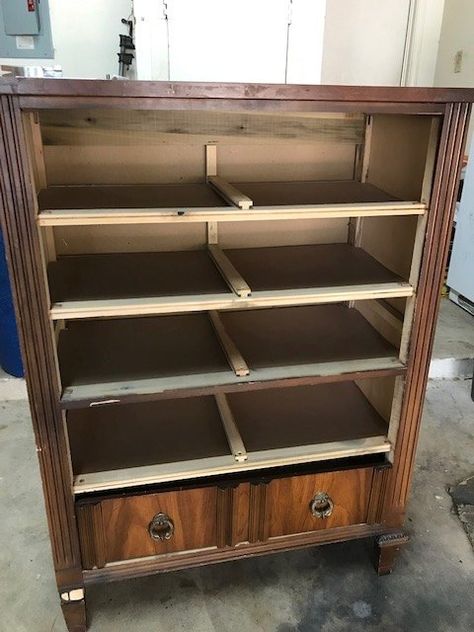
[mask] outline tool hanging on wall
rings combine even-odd
[[[134,58],[134,54],[129,51],[135,50],[133,39],[133,20],[121,19],[122,24],[127,25],[129,30],[129,35],[120,34],[120,52],[118,53],[119,61],[119,70],[118,74],[123,77],[126,77],[125,73],[129,70]]]

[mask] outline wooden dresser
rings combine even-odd
[[[15,80],[0,82],[0,175],[2,214],[59,593],[69,631],[86,630],[85,589],[91,584],[324,543],[369,537],[375,540],[378,573],[390,573],[398,548],[408,540],[403,529],[452,216],[473,90],[49,80]]]

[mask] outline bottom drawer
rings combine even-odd
[[[373,468],[358,469],[337,471],[275,479],[268,484],[265,501],[265,535],[270,538],[368,522],[369,505],[372,491],[374,472]]]
[[[221,481],[209,486],[184,488],[137,494],[119,495],[79,501],[76,506],[83,565],[85,569],[101,568],[110,563],[154,556],[178,554],[222,549],[235,547],[236,554],[245,554],[246,546],[256,544],[260,546],[268,539],[284,537],[327,529],[376,522],[380,505],[385,468],[364,466],[352,469],[295,474],[269,479],[267,475],[225,484]]]
[[[93,503],[77,504],[77,514],[83,562],[84,568],[101,567],[110,562],[177,552],[204,549],[216,546],[217,498],[218,491],[216,487],[201,488],[104,499]]]

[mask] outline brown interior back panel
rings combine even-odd
[[[69,321],[67,329],[61,331],[59,339],[59,358],[63,387],[84,384],[132,380],[203,373],[231,372],[207,314],[203,313],[156,317],[97,320]]]
[[[103,299],[138,298],[153,296],[171,296],[201,294],[226,293],[230,291],[218,270],[205,250],[146,253],[133,253],[86,255],[74,255],[59,257],[57,261],[49,264],[48,269],[52,302]]]
[[[275,389],[229,394],[228,400],[248,452],[310,444],[314,444],[364,438],[384,435],[387,431],[387,425],[352,381],[319,385],[281,389]]]
[[[356,309],[340,304],[239,311],[235,312],[222,312],[221,317],[227,330],[251,369],[255,369],[273,366],[290,366],[299,364],[391,356],[397,356],[397,350],[375,330]]]
[[[67,423],[74,474],[82,474],[131,467],[203,458],[230,454],[228,445],[214,397],[203,397],[127,405],[83,409],[68,412]]]
[[[249,285],[253,291],[280,290],[295,288],[324,287],[359,284],[399,282],[401,278],[390,271],[361,249],[347,244],[318,244],[318,245],[239,249],[228,249],[225,253]]]

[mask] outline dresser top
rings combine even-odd
[[[88,97],[131,98],[202,99],[294,101],[345,102],[376,103],[435,103],[474,102],[474,88],[439,88],[319,85],[305,85],[271,84],[192,82],[66,79],[4,78],[0,80],[0,94],[13,95],[28,97]]]

